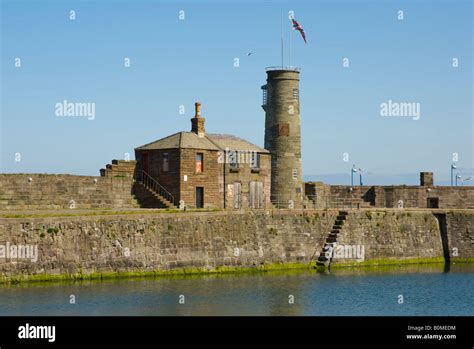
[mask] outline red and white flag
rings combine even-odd
[[[298,30],[300,33],[305,43],[307,43],[305,33],[303,29],[299,23],[293,18],[291,19],[292,23],[293,29]]]

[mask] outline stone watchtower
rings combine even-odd
[[[267,68],[267,84],[262,86],[263,94],[263,108],[266,112],[265,121],[265,149],[269,150],[272,156],[271,167],[271,201],[280,207],[287,207],[293,201],[294,207],[301,206],[303,194],[301,155],[300,110],[299,91],[299,68],[277,68]]]

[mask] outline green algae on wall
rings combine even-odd
[[[120,277],[133,277],[171,275],[188,275],[209,273],[258,272],[273,270],[311,268],[322,249],[334,216],[325,211],[274,211],[182,213],[172,214],[68,217],[0,218],[0,242],[37,245],[39,254],[37,263],[18,260],[14,263],[0,258],[0,281],[10,282],[77,279],[81,280]],[[354,267],[444,262],[439,229],[430,210],[411,211],[409,216],[402,210],[373,211],[368,214],[363,210],[349,212],[348,220],[337,241],[342,244],[364,244],[365,254],[363,262],[353,260],[338,260],[331,267],[345,266]],[[458,226],[461,231],[452,233],[461,253],[453,262],[472,262],[474,254],[469,247],[473,226],[473,214],[469,212],[456,212],[455,221],[447,219],[453,230]]]

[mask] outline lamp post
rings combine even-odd
[[[363,170],[360,168],[358,169],[359,173],[359,178],[360,186],[364,185],[363,184],[362,178],[362,174]]]
[[[455,178],[455,185],[458,186],[458,179],[461,179],[461,175],[457,174]]]
[[[453,186],[453,171],[457,168],[455,164],[453,163],[452,162],[451,169],[451,186]]]
[[[351,171],[351,186],[353,186],[353,177],[354,173],[358,172],[357,171],[356,167],[355,166],[354,164]]]

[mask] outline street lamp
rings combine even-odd
[[[351,186],[353,186],[353,177],[354,173],[358,172],[357,171],[356,166],[355,168],[355,164],[354,164],[351,171]]]
[[[457,168],[455,164],[453,163],[452,162],[451,169],[451,186],[453,186],[453,171]]]
[[[360,186],[364,185],[363,184],[362,178],[362,174],[363,170],[360,168],[358,169],[359,173],[359,176]]]
[[[455,185],[458,186],[458,179],[461,179],[461,175],[457,174],[455,178]]]

